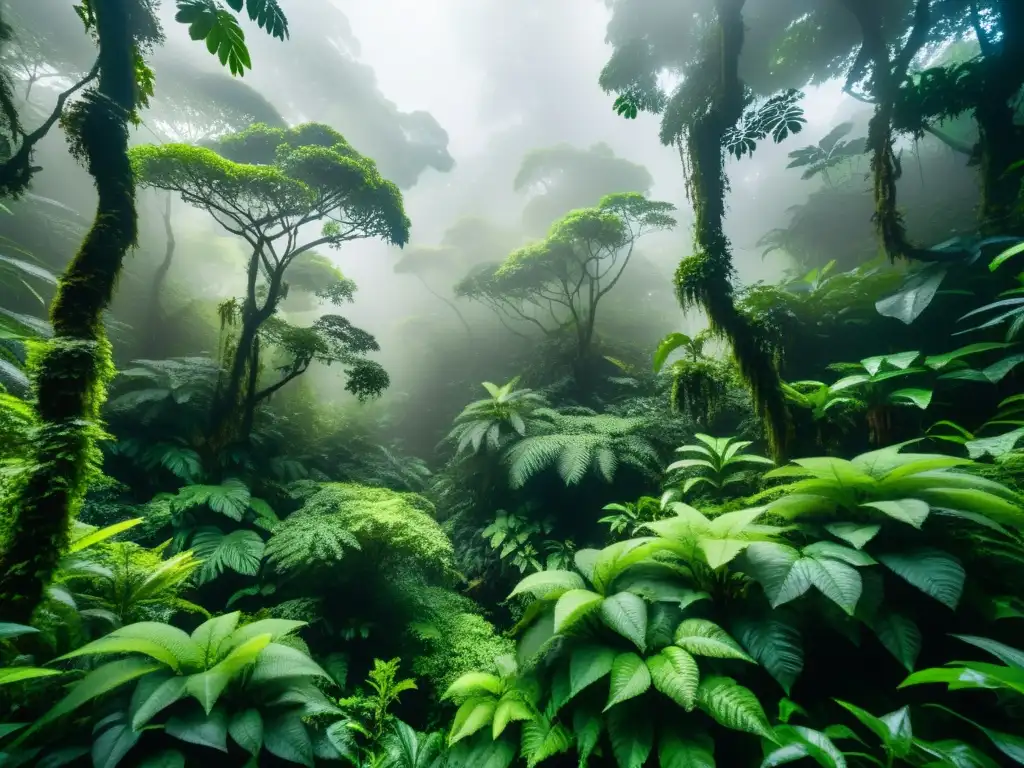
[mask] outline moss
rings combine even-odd
[[[417,596],[419,620],[413,627],[414,632],[425,647],[425,652],[417,656],[413,664],[413,673],[429,680],[436,692],[441,693],[458,677],[470,671],[492,669],[496,657],[515,653],[515,645],[513,641],[498,634],[493,625],[477,612],[477,607],[471,600],[449,590],[434,587],[421,590]]]
[[[70,517],[76,512],[100,456],[95,442],[102,434],[98,413],[114,370],[102,322],[103,311],[109,305],[126,252],[134,245],[137,233],[134,179],[129,161],[127,125],[135,102],[135,49],[130,30],[127,0],[104,0],[95,4],[100,70],[98,90],[86,94],[68,114],[67,126],[72,152],[84,161],[98,191],[98,206],[92,226],[61,279],[50,313],[55,337],[35,352],[31,364],[40,428],[24,472],[19,475],[10,494],[10,525],[0,553],[0,614],[8,621],[28,623],[68,541]]]

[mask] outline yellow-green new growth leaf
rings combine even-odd
[[[675,644],[691,654],[701,656],[726,659],[736,659],[754,663],[754,661],[730,635],[720,626],[710,621],[702,619],[687,619],[678,626],[675,635]]]
[[[497,740],[504,731],[508,724],[514,721],[528,721],[534,717],[534,713],[527,703],[513,695],[506,695],[497,704],[492,725],[492,738]]]
[[[497,675],[479,672],[469,672],[453,682],[442,696],[442,700],[450,699],[459,703],[470,697],[486,697],[487,695],[500,696],[503,687],[501,679]]]
[[[696,661],[690,653],[678,647],[666,647],[659,654],[649,657],[646,661],[655,689],[674,701],[688,712],[693,710],[697,703],[697,695],[700,677]]]
[[[538,599],[554,599],[571,590],[581,590],[586,588],[586,584],[581,576],[571,571],[559,570],[548,570],[531,574],[519,582],[509,596],[510,598],[520,594],[529,594]]]
[[[604,599],[601,595],[584,589],[575,589],[564,593],[557,601],[554,612],[554,633],[559,634],[569,631],[586,617],[596,611],[600,606]]]
[[[24,667],[14,667],[0,668],[0,685],[4,685],[31,679],[59,675],[63,673],[58,670],[26,666]]]
[[[650,672],[642,658],[635,653],[630,652],[617,655],[612,665],[609,697],[604,712],[624,701],[641,695],[649,689],[652,681]]]
[[[449,744],[452,745],[473,734],[492,722],[496,711],[497,703],[493,698],[471,698],[462,704],[457,711],[449,737]]]
[[[273,618],[269,618],[249,623],[237,629],[229,636],[221,649],[222,653],[232,650],[253,638],[265,634],[270,636],[270,642],[276,642],[282,638],[287,636],[307,625],[308,622]]]
[[[199,701],[208,715],[227,686],[245,667],[254,662],[259,655],[271,642],[271,634],[264,634],[252,638],[237,646],[221,661],[208,670],[190,676],[187,683],[187,692]]]

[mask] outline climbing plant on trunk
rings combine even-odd
[[[776,143],[801,130],[805,121],[797,104],[800,92],[785,91],[757,104],[739,76],[739,64],[744,42],[743,12],[746,0],[715,0],[713,15],[698,58],[687,68],[681,83],[670,97],[638,80],[629,86],[611,88],[620,93],[614,106],[621,115],[634,119],[640,110],[662,113],[661,142],[678,148],[695,217],[694,234],[696,253],[680,262],[675,275],[676,293],[683,308],[698,307],[706,312],[712,332],[729,341],[741,376],[751,391],[756,409],[763,420],[773,453],[783,454],[789,430],[789,417],[775,360],[756,323],[735,307],[731,247],[723,229],[728,179],[724,169],[727,152],[739,158],[752,153],[758,142],[770,136]]]
[[[380,175],[373,161],[357,153],[339,133],[322,124],[305,124],[287,130],[258,124],[242,132],[221,138],[209,148],[177,144],[133,148],[132,161],[141,184],[178,193],[183,201],[208,212],[222,228],[245,241],[249,248],[244,297],[223,304],[222,320],[232,333],[211,419],[209,448],[212,453],[247,436],[255,406],[304,371],[314,359],[347,365],[348,389],[361,397],[378,394],[389,383],[382,368],[361,355],[376,348],[376,341],[341,317],[328,314],[308,329],[292,326],[278,316],[279,305],[288,292],[287,272],[298,257],[322,246],[337,248],[352,240],[377,237],[400,247],[409,241],[409,223],[398,188]],[[261,345],[273,345],[289,357],[277,382],[260,386]],[[336,304],[351,299],[354,285],[343,278],[319,290],[320,296]],[[311,226],[321,225],[319,235],[305,236]]]
[[[110,302],[125,252],[135,243],[137,229],[134,180],[128,157],[128,125],[136,104],[135,64],[138,52],[129,23],[129,0],[92,0],[90,18],[99,43],[99,81],[68,114],[65,121],[73,152],[85,163],[94,180],[99,198],[94,223],[61,279],[51,310],[53,339],[34,350],[32,366],[39,425],[27,466],[15,480],[9,496],[9,526],[0,550],[0,615],[9,621],[27,624],[68,541],[70,516],[74,512],[99,453],[93,443],[100,434],[99,412],[113,368],[109,344],[102,325],[102,312]]]

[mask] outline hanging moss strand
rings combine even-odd
[[[695,214],[695,245],[698,253],[681,261],[674,276],[677,295],[683,309],[698,305],[706,313],[712,331],[729,342],[742,378],[749,388],[757,411],[764,423],[771,450],[779,457],[784,453],[789,429],[789,417],[779,375],[771,353],[754,323],[737,310],[734,300],[731,246],[723,230],[727,181],[724,165],[723,144],[727,131],[741,119],[744,107],[744,88],[739,76],[739,62],[744,36],[742,13],[745,0],[718,0],[718,40],[707,64],[721,72],[708,107],[685,127],[685,162],[688,187]]]
[[[134,245],[137,232],[134,180],[128,158],[128,122],[135,102],[134,47],[129,28],[128,0],[92,0],[99,46],[100,83],[69,112],[65,125],[74,154],[84,162],[95,183],[99,200],[93,224],[62,278],[50,312],[54,338],[33,351],[30,364],[40,425],[27,467],[11,488],[6,535],[0,547],[0,615],[4,620],[28,624],[68,542],[70,522],[82,498],[89,477],[99,460],[96,439],[102,435],[99,414],[113,370],[110,347],[102,325],[102,314],[110,302],[126,251]]]

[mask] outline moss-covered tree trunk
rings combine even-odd
[[[755,407],[764,424],[772,452],[777,456],[783,455],[790,431],[790,421],[778,371],[771,353],[753,322],[737,310],[734,300],[731,246],[723,230],[727,184],[724,162],[724,140],[728,131],[742,118],[744,106],[744,87],[739,75],[739,62],[744,40],[743,8],[746,0],[716,0],[718,23],[709,54],[703,66],[718,73],[709,108],[686,127],[686,146],[689,191],[695,214],[695,243],[698,253],[681,261],[675,276],[677,295],[684,309],[695,304],[703,309],[715,334],[728,340],[741,375],[750,389]]]
[[[99,413],[112,371],[110,348],[102,324],[102,314],[110,302],[126,252],[135,242],[137,230],[134,180],[128,157],[128,121],[135,104],[134,53],[128,0],[92,0],[99,46],[99,83],[68,116],[73,151],[84,160],[97,188],[98,202],[94,223],[61,279],[50,314],[55,336],[33,354],[32,373],[40,427],[24,473],[13,483],[8,508],[8,531],[0,553],[0,616],[6,621],[29,622],[68,542],[70,523],[83,494],[91,469],[99,458],[95,440],[101,433]]]

